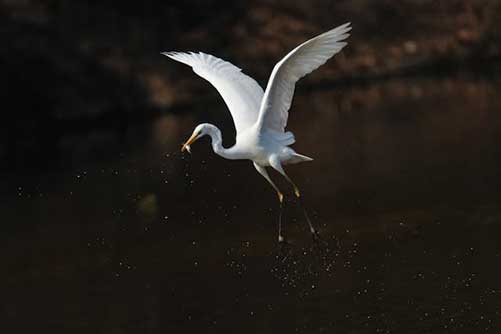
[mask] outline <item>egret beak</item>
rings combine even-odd
[[[197,134],[192,134],[192,135],[183,145],[181,149],[181,152],[184,152],[185,150],[191,153],[191,150],[190,145],[196,141],[199,137]]]

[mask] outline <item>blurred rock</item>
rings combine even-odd
[[[154,194],[147,194],[139,200],[137,204],[137,209],[139,214],[144,217],[147,218],[151,218],[155,217],[158,211],[158,203],[157,196]]]
[[[321,83],[325,86],[347,82],[354,78],[366,81],[376,77],[388,77],[410,72],[417,73],[424,69],[433,74],[447,69],[475,70],[492,67],[500,69],[501,49],[498,45],[501,1],[459,0],[438,3],[430,0],[377,1],[361,0],[336,2],[324,0],[304,1],[264,0],[249,2],[240,0],[229,2],[207,0],[130,2],[39,0],[9,0],[5,2],[0,37],[7,43],[0,51],[1,85],[4,119],[0,124],[0,157],[16,168],[27,165],[28,156],[40,161],[53,161],[47,147],[56,154],[62,138],[70,134],[85,134],[103,128],[114,134],[118,142],[130,125],[175,110],[177,105],[198,104],[207,97],[216,99],[217,95],[209,90],[206,82],[195,78],[187,68],[171,62],[159,53],[168,50],[205,51],[233,62],[255,78],[264,86],[274,64],[291,49],[308,38],[348,21],[352,21],[353,29],[348,47],[319,72],[307,77],[304,82],[311,84]],[[193,101],[194,94],[200,97]]]

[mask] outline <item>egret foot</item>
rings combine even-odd
[[[313,225],[308,214],[308,213],[303,205],[302,204],[303,212],[304,216],[306,221],[307,221],[309,229],[313,236],[318,234]]]
[[[291,243],[282,236],[279,236],[278,244],[281,249],[289,249],[292,245]]]
[[[278,240],[279,244],[283,244],[285,241],[285,240],[282,234],[282,224],[283,206],[283,194],[279,191],[277,191],[277,194],[279,198],[280,204],[279,210],[278,229]]]
[[[279,242],[277,251],[278,251],[277,255],[277,259],[282,263],[285,263],[291,256],[293,252],[293,247],[291,243],[285,240],[281,242]]]
[[[301,197],[300,196],[300,192],[298,188],[296,187],[294,187],[294,192],[297,198]]]
[[[315,244],[323,246],[328,246],[328,242],[321,238],[318,232],[313,230],[312,233],[312,238]]]

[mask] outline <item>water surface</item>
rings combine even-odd
[[[3,173],[0,207],[3,249],[2,284],[4,290],[2,312],[22,332],[45,330],[78,333],[207,333],[498,333],[501,308],[500,235],[501,230],[500,187],[501,102],[498,97],[501,81],[461,75],[445,79],[410,78],[334,89],[314,89],[306,84],[300,86],[290,114],[289,128],[297,137],[296,151],[315,158],[314,162],[288,167],[288,173],[302,189],[307,206],[325,242],[313,244],[297,202],[289,195],[285,212],[286,234],[291,247],[280,248],[277,244],[277,204],[275,193],[247,161],[227,161],[212,154],[207,138],[193,145],[193,156],[181,155],[178,149],[198,122],[211,122],[222,127],[225,146],[231,145],[233,133],[230,117],[214,92],[215,104],[195,106],[180,116],[166,114],[153,122],[130,127],[125,138],[102,130],[84,137],[78,135],[61,138],[58,166],[46,169],[28,168]],[[290,190],[277,174],[272,175],[282,188]]]

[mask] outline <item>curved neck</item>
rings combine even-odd
[[[208,126],[208,130],[207,134],[211,137],[211,141],[212,147],[214,152],[220,156],[227,159],[235,159],[235,158],[231,153],[231,148],[227,149],[222,146],[222,136],[221,132],[216,126],[212,125]]]

